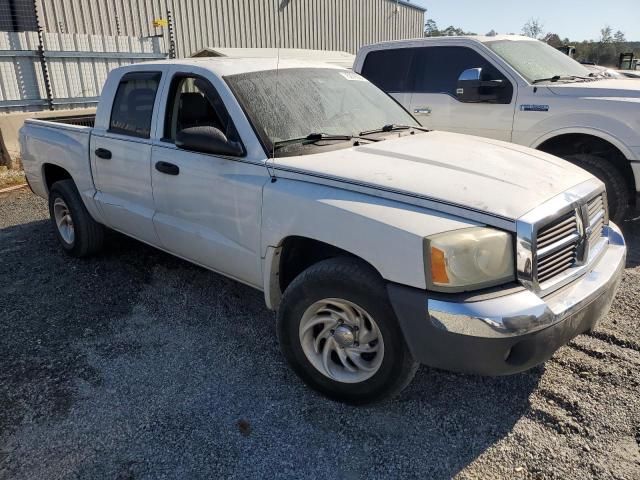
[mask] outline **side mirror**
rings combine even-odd
[[[462,72],[458,79],[456,93],[458,100],[464,103],[482,103],[480,102],[497,103],[500,99],[500,94],[495,91],[506,86],[504,80],[482,80],[483,68],[472,68]]]
[[[175,143],[178,148],[193,151],[210,154],[228,156],[241,156],[245,154],[244,149],[240,143],[229,140],[221,130],[211,126],[198,126],[183,129],[177,133]]]

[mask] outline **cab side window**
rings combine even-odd
[[[229,140],[237,140],[237,133],[221,100],[209,82],[199,77],[178,76],[173,80],[168,100],[168,104],[164,132],[164,140],[173,142],[180,131],[193,127],[213,127],[221,131]]]
[[[466,47],[449,46],[418,48],[414,63],[415,79],[415,85],[414,92],[419,93],[434,93],[449,94],[455,98],[456,94],[458,78],[465,70],[475,68],[482,68],[482,80],[502,80],[505,84],[504,103],[510,103],[513,92],[513,87],[511,83],[502,73],[480,54],[474,50]]]
[[[157,92],[161,77],[161,72],[136,72],[123,75],[115,95],[110,118],[109,132],[141,138],[149,138],[150,136],[153,110]]]
[[[411,76],[411,71],[415,48],[403,48],[401,49],[386,49],[372,52],[367,55],[362,70],[362,75],[385,92],[390,93],[403,93],[410,92],[412,87]]]

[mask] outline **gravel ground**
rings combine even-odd
[[[371,407],[350,407],[327,400],[306,389],[289,370],[278,352],[273,315],[264,308],[262,294],[114,233],[104,254],[92,260],[72,260],[61,253],[49,225],[45,203],[24,190],[1,196],[0,202],[0,479],[106,478],[110,479],[207,478],[559,478],[640,479],[640,335],[638,328],[640,280],[640,217],[624,225],[630,252],[625,278],[611,313],[593,334],[580,336],[543,366],[527,373],[505,378],[485,378],[452,374],[423,367],[400,399]]]

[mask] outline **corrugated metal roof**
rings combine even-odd
[[[356,56],[347,52],[337,51],[302,49],[252,48],[229,48],[207,47],[192,55],[192,57],[224,57],[247,58],[279,58],[285,60],[295,60],[327,63],[340,66],[346,68],[352,68]]]

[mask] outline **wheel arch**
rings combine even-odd
[[[538,150],[561,157],[578,153],[592,154],[601,157],[606,156],[606,161],[613,165],[623,176],[627,183],[630,193],[634,193],[636,188],[635,176],[629,160],[633,155],[624,144],[614,137],[604,132],[581,129],[567,130],[546,135],[538,139],[532,146]]]
[[[265,300],[268,308],[275,311],[278,307],[283,293],[295,278],[308,268],[324,260],[337,257],[346,257],[356,259],[369,267],[383,279],[381,272],[373,265],[362,257],[344,249],[322,241],[308,237],[296,235],[292,235],[282,239],[277,247],[269,247],[264,264],[264,284]]]
[[[47,195],[50,191],[51,187],[55,182],[68,179],[75,182],[72,176],[69,171],[62,167],[58,165],[50,163],[44,163],[42,166],[42,175],[44,186],[45,184]]]

